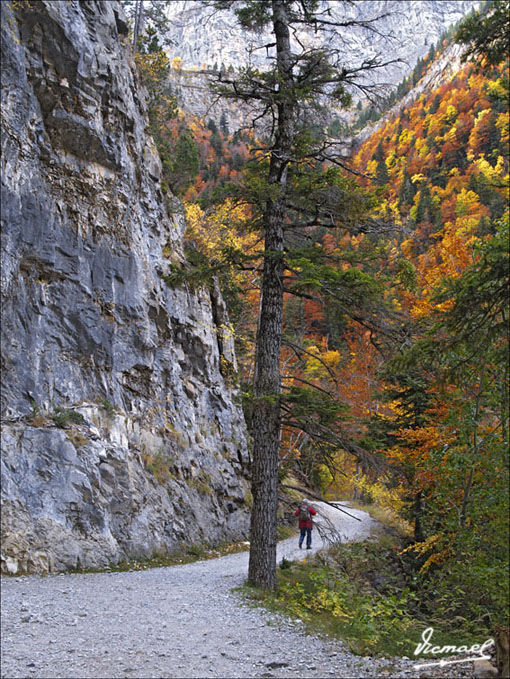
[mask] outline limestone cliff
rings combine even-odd
[[[401,60],[378,72],[374,71],[369,77],[380,82],[396,84],[412,70],[418,57],[424,57],[443,32],[481,4],[479,0],[370,0],[358,0],[351,2],[336,0],[319,0],[319,11],[324,19],[345,24],[341,29],[332,27],[324,32],[304,27],[291,35],[291,43],[299,53],[303,45],[315,48],[325,44],[330,48],[338,49],[349,67],[357,67],[366,59],[383,56],[384,61]],[[181,57],[184,68],[213,66],[226,68],[250,65],[256,68],[267,68],[269,54],[274,56],[273,41],[269,33],[252,32],[241,28],[232,8],[220,11],[192,0],[172,0],[167,9],[170,25],[167,36],[169,57]],[[348,26],[351,21],[366,22],[366,26]],[[378,17],[375,31],[367,27]]]
[[[326,46],[337,51],[348,68],[357,68],[370,59],[392,62],[363,76],[363,83],[379,84],[383,93],[390,90],[411,73],[418,58],[423,58],[446,30],[480,5],[480,0],[359,0],[352,3],[335,0],[320,0],[319,9],[324,19],[347,24],[340,29],[331,27],[323,32],[304,27],[291,34],[291,44],[298,54],[304,48]],[[274,57],[274,41],[269,31],[255,32],[242,29],[233,8],[221,11],[192,0],[173,0],[168,5],[169,29],[166,37],[168,54],[171,59],[178,57],[182,60],[182,68],[172,70],[171,83],[180,105],[186,111],[205,119],[212,118],[218,121],[224,114],[232,132],[240,127],[252,125],[253,113],[238,103],[212,98],[208,89],[210,77],[206,74],[209,69],[252,67],[263,70],[270,66]],[[357,114],[354,106],[349,112],[341,109],[331,111],[332,115],[351,123]],[[354,86],[351,91],[354,101],[368,102]],[[366,22],[366,26],[348,26],[351,21]]]
[[[163,279],[171,262],[181,260],[184,220],[180,203],[161,194],[159,157],[147,132],[146,106],[127,44],[127,27],[119,3],[88,0],[17,2],[2,2],[2,291],[2,569],[10,572],[54,570],[99,565],[178,548],[181,543],[213,542],[246,536],[248,521],[245,474],[248,462],[244,422],[232,381],[236,365],[224,304],[217,289],[169,288]]]

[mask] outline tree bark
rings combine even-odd
[[[423,506],[422,491],[415,492],[413,507],[414,533],[414,538],[415,542],[421,542],[425,540],[422,525],[422,514]]]
[[[136,52],[138,48],[138,40],[143,31],[145,22],[145,13],[144,0],[136,0],[135,5],[134,23],[133,36],[133,51]]]
[[[269,185],[278,189],[276,196],[268,198],[263,215],[263,223],[265,231],[265,249],[258,330],[256,343],[252,427],[253,446],[252,479],[253,508],[251,521],[250,554],[248,578],[253,585],[267,589],[274,589],[276,585],[276,561],[278,482],[278,465],[280,441],[280,354],[282,334],[284,261],[283,256],[283,227],[286,211],[287,170],[294,138],[294,124],[296,104],[293,99],[292,86],[293,80],[288,19],[285,0],[272,0],[273,19],[273,30],[276,38],[277,68],[279,78],[277,127],[274,145],[272,149],[268,178]]]

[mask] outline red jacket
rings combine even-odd
[[[316,510],[309,506],[308,508],[309,518],[305,519],[299,518],[299,529],[304,528],[313,528],[313,522],[312,517],[317,514]],[[294,514],[294,516],[299,516],[300,508],[298,508]]]

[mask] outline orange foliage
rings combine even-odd
[[[508,67],[500,66],[490,80],[482,73],[475,73],[471,65],[466,65],[455,77],[428,94],[421,94],[417,100],[401,110],[400,115],[386,121],[365,141],[358,151],[354,161],[361,170],[370,170],[376,150],[383,148],[389,178],[386,198],[389,203],[398,202],[404,221],[417,220],[417,224],[411,224],[411,235],[394,243],[416,268],[419,286],[414,293],[407,291],[401,295],[402,305],[418,317],[429,314],[435,307],[430,298],[443,277],[457,277],[472,260],[471,246],[479,237],[477,231],[480,220],[491,216],[491,196],[478,195],[470,184],[471,178],[482,176],[505,198],[504,186],[508,179],[508,114],[494,114],[490,95],[501,90],[501,79]],[[403,168],[414,183],[414,193],[405,192]],[[497,164],[487,161],[489,153],[494,154],[494,144],[499,144],[500,154]],[[425,208],[425,199],[424,186],[428,189],[430,200]]]

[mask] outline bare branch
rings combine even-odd
[[[304,495],[306,495],[324,503],[332,507],[354,519],[359,521],[363,521],[358,517],[356,517],[343,509],[338,503],[331,502],[327,500],[320,495],[313,492],[300,487],[288,484],[280,483],[281,487],[299,491]]]
[[[315,390],[322,392],[330,398],[334,399],[337,398],[337,395],[333,394],[327,390],[318,385],[312,383],[296,376],[291,375],[287,376],[283,375],[281,377],[282,380],[295,380],[299,382],[307,385],[311,387]],[[284,385],[283,386],[284,389],[289,389],[292,387],[288,387]]]

